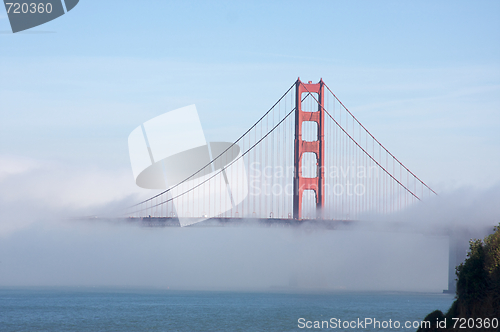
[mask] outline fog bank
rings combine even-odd
[[[137,190],[133,184],[128,170],[112,171],[52,164],[47,166],[37,161],[28,161],[14,167],[0,169],[0,286],[89,286],[140,287],[207,290],[276,290],[295,291],[338,290],[441,291],[447,288],[448,258],[448,238],[441,230],[458,225],[466,226],[491,225],[498,223],[500,186],[493,186],[486,190],[464,188],[424,201],[410,209],[384,218],[376,218],[347,229],[328,230],[309,228],[247,227],[224,227],[147,228],[122,221],[76,220],[72,217],[116,211],[152,193]],[[412,227],[394,227],[395,223]]]

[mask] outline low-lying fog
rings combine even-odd
[[[225,227],[145,228],[128,222],[95,220],[77,220],[69,218],[107,210],[136,201],[137,197],[133,196],[127,171],[122,173],[82,170],[78,175],[54,165],[28,167],[21,172],[5,171],[0,174],[0,286],[89,286],[142,287],[207,290],[283,290],[287,291],[334,290],[441,291],[448,288],[448,238],[439,231],[454,225],[469,227],[496,225],[500,219],[500,187],[496,186],[483,190],[464,188],[448,192],[385,220],[376,220],[347,229],[327,230],[308,227],[292,228],[268,227]],[[413,226],[403,230],[391,226],[393,221],[404,222]]]

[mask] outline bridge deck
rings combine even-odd
[[[185,227],[225,227],[248,226],[288,227],[307,226],[311,226],[328,229],[335,229],[344,226],[351,225],[357,221],[353,220],[332,220],[310,219],[291,219],[269,218],[215,218],[207,219],[197,223],[198,218],[193,218],[193,224]],[[135,223],[147,227],[181,227],[178,218],[166,217],[151,217],[133,218],[125,218],[126,222]]]

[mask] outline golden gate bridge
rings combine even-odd
[[[189,175],[166,190],[129,208],[125,214],[132,218],[152,218],[167,221],[179,218],[201,220],[213,218],[233,220],[243,218],[289,221],[314,220],[329,220],[344,221],[364,219],[374,215],[389,214],[401,211],[422,199],[437,194],[411,171],[363,126],[321,79],[318,83],[304,83],[299,78],[266,113],[232,144],[217,142],[211,144],[212,160],[200,169],[191,170]]]
[[[364,127],[323,81],[303,83],[299,78],[278,100],[267,112],[233,143],[210,142],[211,161],[199,169],[193,169],[194,165],[184,164],[184,174],[189,174],[167,189],[130,207],[124,214],[132,221],[140,221],[143,226],[186,226],[198,223],[202,226],[221,226],[225,224],[247,224],[240,222],[254,220],[260,224],[288,226],[292,225],[311,224],[328,229],[335,229],[338,225],[375,218],[382,219],[408,208],[425,198],[437,195],[433,190],[398,159]],[[438,227],[430,233],[449,237],[448,292],[453,293],[455,288],[455,267],[465,259],[468,241],[473,234],[487,234],[491,229],[475,228]],[[401,228],[403,223],[398,223],[396,230],[406,232],[422,232],[410,225]]]

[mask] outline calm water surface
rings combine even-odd
[[[298,319],[325,321],[334,318],[352,320],[374,318],[380,321],[397,320],[402,322],[420,320],[435,309],[446,311],[453,301],[453,295],[417,293],[369,293],[345,292],[318,294],[278,293],[203,292],[191,291],[150,291],[74,289],[0,289],[0,332],[13,331],[300,331],[309,330],[320,331],[321,329],[298,329]],[[417,329],[381,329],[365,326],[365,328],[348,329],[352,331],[413,331]],[[342,331],[347,329],[335,328],[323,330]]]

